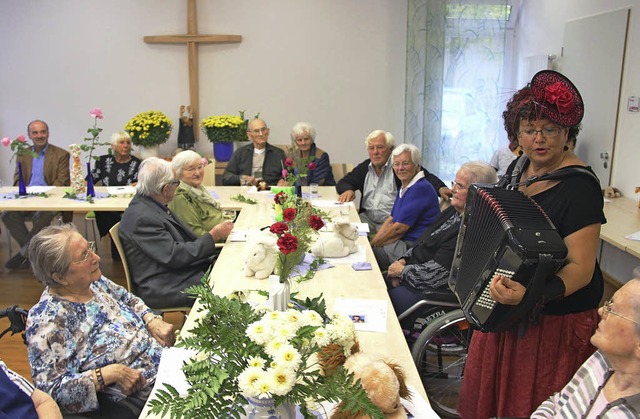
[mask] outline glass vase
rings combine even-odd
[[[24,178],[21,162],[17,162],[18,173],[19,177],[18,182],[18,194],[21,196],[25,196],[27,195],[26,184]]]
[[[247,414],[245,417],[248,419],[295,419],[296,415],[295,406],[286,402],[275,407],[275,402],[273,398],[260,399],[247,397],[248,406],[246,409]]]
[[[93,180],[91,170],[91,166],[90,162],[86,162],[87,170],[87,184],[86,195],[87,197],[92,196],[90,197],[95,197],[95,193]]]

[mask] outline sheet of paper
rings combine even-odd
[[[421,419],[425,419],[440,418],[433,410],[429,403],[424,399],[420,395],[413,386],[409,385],[408,384],[408,388],[411,394],[411,400],[401,399],[401,403],[404,407],[407,413],[407,418]]]
[[[27,193],[45,193],[55,188],[55,186],[27,186]]]
[[[182,370],[183,363],[198,352],[194,350],[174,347],[163,349],[154,387],[152,393],[164,388],[164,383],[170,384],[177,390],[179,394],[184,395],[190,387]]]
[[[248,230],[239,230],[233,229],[231,232],[230,237],[230,241],[233,242],[246,242],[247,240]]]
[[[107,189],[107,193],[111,195],[128,194],[135,194],[136,192],[135,187],[129,186],[111,186],[106,188]]]
[[[334,200],[327,200],[317,199],[312,201],[312,205],[314,206],[326,208],[337,208],[349,206],[354,206],[354,202],[341,203]]]
[[[625,236],[625,238],[637,241],[640,241],[640,231]]]
[[[336,299],[333,310],[336,312],[349,317],[354,323],[356,331],[366,331],[386,333],[388,304],[388,300],[379,300],[349,299],[340,297]]]

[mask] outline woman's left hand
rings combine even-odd
[[[494,275],[491,281],[490,292],[491,297],[499,303],[507,305],[516,305],[521,302],[526,290],[524,286],[518,282],[501,275]]]
[[[162,320],[158,318],[153,320],[148,323],[147,327],[150,333],[162,346],[167,347],[172,347],[175,343],[175,336],[174,329],[173,325]]]

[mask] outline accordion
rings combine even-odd
[[[538,204],[520,192],[489,185],[472,184],[469,188],[465,209],[458,236],[449,282],[450,286],[457,297],[467,320],[482,331],[501,331],[511,328],[532,311],[541,298],[548,277],[562,267],[567,254],[567,248],[551,221]],[[504,305],[493,300],[488,291],[494,274],[503,275],[524,285],[527,289],[521,302],[517,305]]]

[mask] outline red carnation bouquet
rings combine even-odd
[[[280,191],[274,198],[274,205],[277,214],[281,211],[283,221],[278,221],[271,225],[270,231],[278,237],[277,244],[279,251],[277,256],[276,271],[282,283],[289,278],[295,266],[301,262],[309,248],[316,232],[324,226],[323,215],[322,211],[298,197],[289,195]]]

